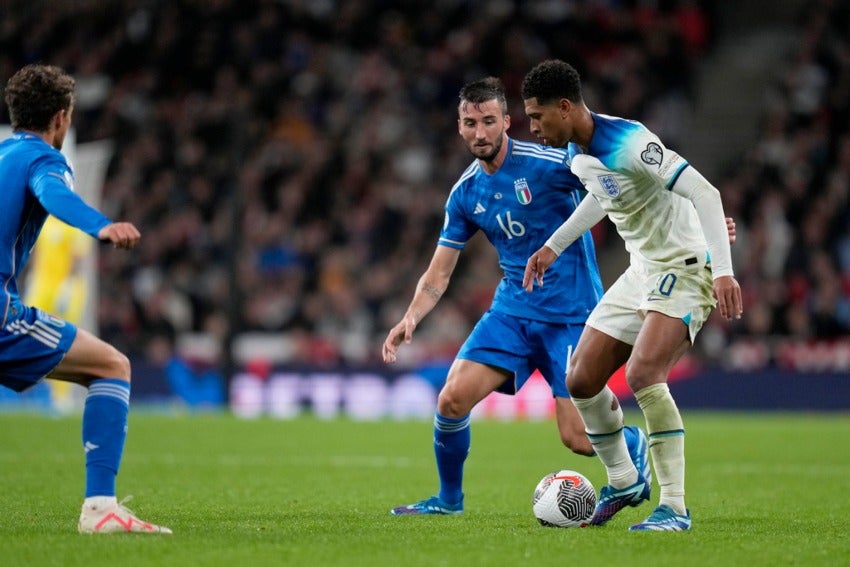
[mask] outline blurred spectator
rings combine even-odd
[[[206,361],[195,361],[185,358],[174,351],[172,340],[165,334],[154,334],[146,343],[146,361],[161,372],[170,390],[185,407],[194,411],[213,410],[221,407],[225,401],[225,384],[219,369]]]
[[[850,294],[850,260],[847,228],[850,217],[850,142],[850,44],[850,2],[823,1],[806,6],[800,17],[800,38],[772,89],[768,93],[759,139],[743,162],[732,168],[720,185],[726,202],[737,221],[740,238],[735,246],[738,271],[741,275],[747,304],[745,321],[728,331],[727,342],[740,337],[788,337],[800,340],[830,340],[849,334],[848,305]]]

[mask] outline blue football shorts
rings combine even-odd
[[[555,397],[569,398],[565,382],[569,360],[579,340],[584,324],[550,323],[512,316],[489,310],[478,322],[458,353],[456,357],[501,368],[513,373],[515,378],[506,380],[497,391],[511,395],[519,391],[535,370],[539,370],[550,386]]]
[[[19,392],[31,387],[52,372],[61,361],[71,346],[77,334],[76,326],[36,308],[16,302],[10,306],[6,323],[0,331],[0,384]]]

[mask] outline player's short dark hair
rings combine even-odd
[[[505,92],[505,88],[501,80],[495,77],[488,77],[470,82],[463,86],[459,93],[460,103],[468,102],[477,105],[494,99],[498,102],[503,114],[507,114],[507,101]]]
[[[576,103],[582,101],[581,83],[579,74],[574,67],[561,60],[547,60],[538,64],[527,73],[523,80],[521,87],[521,95],[524,101],[536,97],[538,104],[546,104],[564,98]]]
[[[7,105],[13,130],[27,130],[37,132],[43,132],[49,129],[51,119],[58,111],[71,109],[76,81],[57,66],[34,64],[22,68],[13,75],[6,85],[4,98]]]

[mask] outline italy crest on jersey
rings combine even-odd
[[[526,205],[530,203],[532,199],[531,191],[525,178],[515,179],[514,185],[517,198],[520,204]]]
[[[65,327],[65,321],[44,311],[40,309],[36,309],[37,319],[43,322],[51,325],[55,327]]]
[[[601,186],[607,195],[612,198],[615,198],[619,196],[621,190],[619,185],[614,176],[615,175],[602,175],[598,176],[599,181]]]

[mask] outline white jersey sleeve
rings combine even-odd
[[[680,176],[690,166],[685,159],[666,147],[657,137],[640,123],[603,115],[594,115],[595,128],[592,140],[587,148],[579,148],[571,143],[572,169],[597,200],[617,229],[631,255],[632,264],[654,271],[670,266],[704,264],[708,259],[708,249],[699,218],[692,202],[672,190]]]
[[[732,264],[729,238],[720,194],[718,190],[692,167],[688,167],[680,176],[672,188],[674,192],[688,199],[693,203],[698,215],[710,254],[713,278],[734,275]]]

